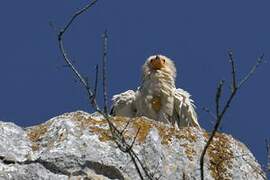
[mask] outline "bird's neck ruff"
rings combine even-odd
[[[144,74],[142,88],[146,90],[148,89],[152,89],[154,91],[153,94],[161,94],[165,93],[167,95],[171,95],[173,91],[175,88],[175,79],[172,75],[170,71],[166,71],[166,69],[161,69],[163,70],[151,70]]]

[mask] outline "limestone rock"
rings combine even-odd
[[[24,129],[12,123],[0,122],[0,179],[29,180],[43,179],[54,180],[96,179],[100,180],[115,179],[140,179],[140,178],[129,155],[120,151],[111,137],[111,133],[109,129],[107,121],[96,113],[91,115],[81,111],[70,113],[66,113],[57,117],[53,118],[42,124]],[[127,141],[131,143],[139,128],[139,131],[133,149],[137,154],[142,163],[149,169],[149,173],[160,180],[188,179],[200,179],[200,170],[199,161],[202,150],[207,140],[208,134],[203,130],[198,129],[194,127],[188,127],[177,130],[165,124],[148,119],[144,117],[136,118],[115,117],[111,120],[120,131],[128,125],[124,134]],[[238,179],[254,179],[258,180],[266,178],[264,173],[254,157],[244,144],[235,139],[231,136],[222,133],[218,133],[208,151],[205,158],[205,179]]]

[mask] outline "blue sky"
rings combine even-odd
[[[207,0],[203,1],[185,1],[173,0],[169,1],[155,0],[146,0],[129,1],[125,0],[111,1],[100,0],[92,10],[80,18],[66,35],[65,41],[68,52],[84,75],[88,75],[90,79],[94,80],[94,66],[101,60],[101,33],[108,28],[109,38],[109,96],[130,89],[136,89],[140,82],[141,67],[147,57],[157,53],[164,54],[175,61],[178,71],[178,75],[176,85],[190,92],[197,106],[200,124],[207,130],[211,130],[210,116],[200,109],[205,106],[213,109],[215,92],[217,83],[220,79],[225,79],[227,85],[224,90],[229,91],[230,75],[230,69],[226,52],[229,47],[235,51],[238,79],[243,76],[255,62],[257,57],[264,53],[266,62],[270,56],[270,26],[269,21],[270,13],[269,8],[270,2],[265,0],[257,1],[232,0],[222,1]],[[63,26],[74,11],[89,1],[78,1],[53,0],[41,1],[30,0],[26,1],[3,0],[0,7],[0,19],[1,23],[0,34],[0,55],[1,59],[0,74],[1,87],[0,100],[0,119],[6,121],[12,121],[19,125],[26,126],[37,124],[43,122],[56,115],[77,110],[92,111],[88,104],[86,95],[80,84],[75,82],[73,76],[67,68],[62,68],[63,60],[59,52],[55,34],[48,22],[53,21],[57,27]],[[269,77],[269,63],[265,63],[239,92],[226,116],[222,125],[222,130],[245,143],[249,147],[261,164],[266,163],[265,138],[270,138],[269,128],[270,124],[268,116],[270,95]]]

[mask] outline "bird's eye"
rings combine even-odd
[[[153,60],[153,59],[151,59],[150,61],[152,64]]]
[[[163,63],[165,63],[165,59],[163,59]]]

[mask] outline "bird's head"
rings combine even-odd
[[[143,76],[145,77],[150,74],[152,73],[159,72],[163,72],[168,74],[175,79],[176,77],[176,69],[173,61],[167,57],[162,55],[153,55],[148,58],[143,66]]]

